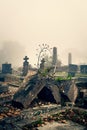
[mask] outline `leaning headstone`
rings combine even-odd
[[[13,101],[17,102],[22,104],[24,108],[28,108],[28,107],[33,100],[37,97],[37,95],[42,89],[45,85],[45,83],[44,79],[39,79],[36,77],[33,78],[27,83],[25,87],[21,87],[17,92],[17,94],[16,92],[13,98]]]
[[[71,102],[75,102],[76,99],[78,95],[78,89],[74,81],[70,80],[72,81],[68,81],[64,82],[63,87],[64,94],[68,97]]]
[[[13,101],[16,105],[16,103],[20,103],[22,104],[24,108],[28,108],[29,106],[36,97],[39,97],[41,99],[43,98],[43,100],[51,102],[58,103],[60,102],[60,96],[58,87],[54,84],[51,82],[53,81],[45,78],[38,77],[38,75],[35,75],[32,79],[28,81],[24,87],[22,86],[15,94],[13,98]],[[42,96],[43,94],[43,97]]]

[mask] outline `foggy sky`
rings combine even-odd
[[[1,67],[2,63],[12,63],[12,67],[17,67],[20,66],[18,67],[23,66],[23,61],[24,63],[23,58],[25,57],[26,51],[24,47],[23,46],[23,45],[18,44],[20,43],[10,41],[9,42],[5,42],[3,43],[1,48],[0,51],[0,65]]]
[[[87,0],[0,0],[0,48],[4,48],[2,50],[7,48],[8,51],[1,51],[0,54],[0,59],[4,58],[5,60],[17,65],[21,64],[22,63],[18,61],[23,58],[22,57],[26,55],[30,58],[29,60],[32,65],[36,64],[37,60],[36,53],[36,48],[37,50],[39,44],[41,44],[45,43],[49,45],[50,45],[50,47],[56,46],[58,49],[58,58],[61,59],[63,64],[67,64],[68,62],[68,52],[71,52],[72,54],[73,63],[79,64],[83,63],[87,63]],[[14,46],[17,46],[14,44],[17,44],[20,49],[18,50],[14,47],[14,52],[9,50]],[[15,56],[16,54],[19,58],[20,57],[16,63]],[[6,53],[6,57],[1,56],[4,52]],[[12,54],[14,58],[10,58]],[[9,41],[13,41],[9,43]]]

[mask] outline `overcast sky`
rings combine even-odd
[[[29,61],[32,65],[36,64],[37,60],[36,53],[36,48],[37,50],[39,44],[43,44],[43,43],[47,44],[51,47],[56,46],[58,49],[58,58],[61,59],[63,64],[67,64],[68,62],[68,53],[71,52],[72,54],[72,62],[78,64],[87,63],[87,0],[0,0],[0,51],[1,49],[0,56],[0,63],[3,62],[12,62],[13,66],[18,65],[22,65],[23,60],[23,56],[27,55],[29,57]]]

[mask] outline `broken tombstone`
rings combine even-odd
[[[37,97],[42,100],[43,100],[56,103],[60,103],[60,96],[58,87],[54,84],[53,84],[52,80],[47,79],[45,78],[41,78],[37,76],[39,75],[35,75],[32,79],[31,77],[31,81],[30,79],[23,88],[23,85],[15,94],[13,98],[13,104],[17,105],[17,103],[21,105],[25,108],[28,108],[32,101]]]

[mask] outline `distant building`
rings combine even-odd
[[[6,64],[2,64],[2,73],[5,74],[12,74],[12,69],[11,64],[5,63]]]
[[[87,65],[80,65],[80,73],[87,74]]]
[[[72,64],[72,56],[70,52],[68,55],[68,65],[71,64]]]
[[[26,56],[25,56],[23,64],[23,74],[21,75],[26,76],[27,75],[29,68],[29,64],[28,59],[30,59]]]
[[[57,58],[57,48],[55,47],[53,47],[53,51],[52,64],[54,66],[58,65],[57,64],[58,59]]]

